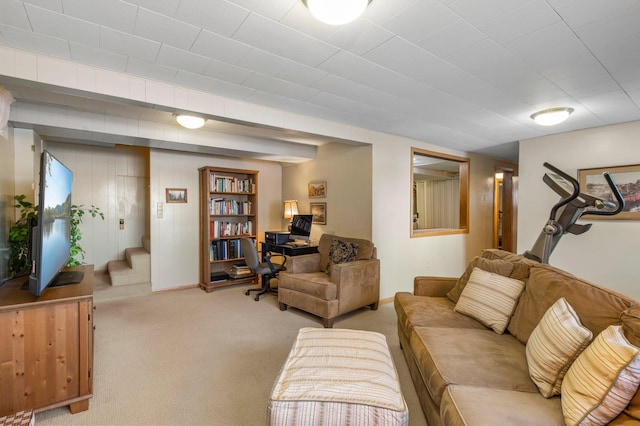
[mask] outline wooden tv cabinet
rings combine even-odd
[[[89,399],[92,395],[93,343],[93,265],[82,265],[64,270],[83,270],[84,276],[82,283],[46,289],[38,299],[26,290],[19,289],[27,277],[18,278],[6,283],[0,290],[0,417],[24,410],[40,411],[68,405],[73,414],[89,409]]]

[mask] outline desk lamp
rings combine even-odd
[[[285,200],[284,203],[284,218],[286,219],[290,219],[288,226],[288,231],[291,231],[292,221],[293,216],[299,214],[298,205],[298,201],[296,200]]]

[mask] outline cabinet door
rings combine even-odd
[[[0,416],[26,409],[36,409],[56,405],[89,393],[87,370],[89,363],[88,353],[93,349],[86,347],[80,350],[80,342],[87,346],[90,342],[82,336],[88,337],[90,319],[84,313],[92,302],[84,300],[72,302],[41,305],[36,308],[18,309],[0,313],[0,392]]]

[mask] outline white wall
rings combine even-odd
[[[200,267],[199,246],[199,189],[198,168],[208,166],[258,170],[259,197],[258,202],[258,240],[262,242],[265,229],[281,229],[282,172],[279,164],[260,161],[152,149],[150,153],[150,168],[151,240],[152,268],[151,275],[153,291],[164,290],[199,284]],[[165,203],[165,190],[167,188],[187,188],[188,203]],[[156,209],[158,202],[163,203],[163,218],[157,218]]]
[[[317,240],[325,233],[368,239],[372,239],[372,145],[356,146],[335,143],[319,146],[315,161],[283,167],[283,199],[298,199],[300,214],[310,214],[310,202],[323,202],[327,204],[326,225],[312,224],[311,240]],[[308,198],[308,183],[313,181],[327,181],[327,198]],[[282,219],[282,224],[278,229],[286,230],[288,219]]]
[[[470,259],[479,254],[482,249],[491,247],[493,240],[493,176],[497,165],[516,165],[482,156],[465,154],[423,142],[385,135],[386,139],[374,140],[373,161],[373,235],[381,262],[381,299],[389,298],[399,291],[413,291],[413,277],[426,275],[456,277],[461,275]],[[470,157],[470,196],[469,205],[470,217],[469,234],[464,234],[410,238],[411,154],[412,147],[466,157]]]
[[[556,193],[543,183],[542,178],[547,169],[542,166],[545,161],[575,177],[579,169],[640,164],[640,147],[638,140],[640,133],[640,121],[602,127],[520,141],[520,190],[518,240],[518,254],[531,248],[548,218],[551,207],[561,199]],[[587,216],[578,223],[593,223],[592,227],[587,233],[580,235],[565,234],[550,257],[551,264],[590,281],[640,300],[640,281],[637,268],[638,254],[638,237],[640,233],[640,221],[618,220],[589,220]]]

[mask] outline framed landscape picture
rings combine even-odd
[[[187,203],[187,188],[166,188],[166,203]]]
[[[313,216],[312,224],[317,224],[326,225],[326,202],[320,202],[318,203],[310,203],[310,211]]]
[[[309,198],[325,198],[326,196],[327,186],[326,181],[319,181],[317,182],[310,182],[308,185],[308,194]]]
[[[606,181],[602,173],[608,171],[625,201],[625,206],[623,211],[616,215],[612,216],[602,216],[588,215],[584,219],[619,220],[640,220],[640,165],[631,165],[627,166],[619,166],[600,168],[582,169],[578,170],[578,178],[582,192],[616,203],[616,201],[609,186]]]

